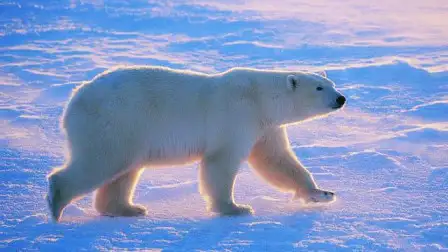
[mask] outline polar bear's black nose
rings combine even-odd
[[[346,100],[347,99],[343,96],[339,96],[336,100],[337,103],[339,103],[337,104],[341,106],[345,104]]]

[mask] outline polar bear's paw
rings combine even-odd
[[[64,198],[62,194],[62,189],[56,181],[57,177],[56,175],[53,175],[49,177],[49,186],[48,193],[45,197],[45,198],[47,202],[47,206],[50,211],[53,221],[58,222],[60,220],[62,213],[63,210],[68,203],[69,201],[65,199]]]
[[[138,205],[128,205],[124,206],[121,206],[113,208],[103,212],[100,213],[103,215],[113,217],[121,217],[119,216],[126,217],[134,217],[143,216],[147,215],[147,210],[144,206]]]
[[[228,216],[247,215],[251,215],[255,212],[254,211],[251,206],[247,205],[239,205],[232,203],[228,203],[230,204],[221,204],[212,208],[211,211],[215,212],[221,215],[222,216]]]
[[[322,190],[320,189],[314,189],[312,190],[306,194],[300,197],[306,204],[311,203],[330,203],[335,201],[336,200],[336,196],[334,192]]]

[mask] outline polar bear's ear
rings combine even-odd
[[[299,84],[299,80],[298,79],[295,75],[288,75],[287,78],[287,85],[288,89],[289,89],[293,91],[297,88]]]
[[[317,73],[317,74],[323,77],[327,78],[327,73],[323,70],[318,72]]]

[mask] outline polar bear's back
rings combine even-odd
[[[208,75],[193,72],[176,70],[158,67],[135,67],[133,68],[120,68],[111,71],[107,71],[97,76],[89,83],[80,88],[92,91],[90,92],[99,92],[98,96],[108,96],[106,95],[127,97],[131,99],[135,99],[141,97],[145,99],[156,97],[169,97],[174,98],[189,97],[190,101],[194,101],[190,95],[201,93],[203,89],[213,84],[213,77]]]
[[[199,153],[204,141],[206,110],[214,84],[214,78],[209,75],[158,68],[144,67],[140,68],[125,68],[103,73],[96,77],[92,81],[81,86],[73,94],[64,114],[63,124],[69,141],[73,148],[85,146],[88,141],[94,143],[89,145],[93,152],[95,148],[107,148],[104,146],[117,146],[126,144],[126,151],[133,152],[143,151],[173,156],[182,157],[184,153]],[[101,139],[101,143],[97,143],[94,139]],[[185,146],[189,146],[190,150],[184,150]]]
[[[104,109],[102,110],[114,109],[118,111],[128,108],[140,111],[152,112],[168,112],[175,113],[178,111],[188,109],[189,106],[199,105],[203,102],[206,95],[210,95],[209,91],[214,82],[210,76],[161,68],[140,67],[142,68],[122,68],[105,72],[97,76],[91,81],[79,87],[73,94],[69,104],[68,109],[76,107],[80,105],[85,109]]]

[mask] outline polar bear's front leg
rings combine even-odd
[[[136,205],[132,203],[132,199],[136,185],[142,170],[140,169],[135,169],[122,175],[111,182],[104,185],[97,190],[95,201],[95,207],[102,215],[113,216],[141,216],[147,214],[146,208],[140,205]]]
[[[300,198],[307,202],[329,202],[335,199],[335,193],[319,189],[311,174],[297,159],[292,151],[284,128],[277,128],[269,131],[257,142],[253,148],[248,160],[252,168],[272,185],[284,191],[291,191],[295,193],[295,198]]]
[[[239,158],[227,153],[218,152],[211,155],[205,156],[201,162],[199,171],[200,187],[200,191],[208,203],[208,209],[213,212],[216,212],[222,215],[233,215],[252,214],[253,212],[252,207],[245,205],[237,205],[234,201],[233,192],[234,184],[240,163]]]

